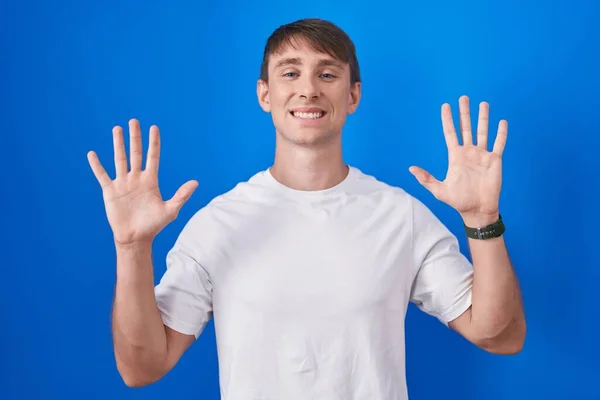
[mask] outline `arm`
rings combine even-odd
[[[107,218],[113,233],[117,259],[117,276],[112,317],[114,350],[118,370],[128,386],[139,386],[151,383],[159,379],[171,369],[195,337],[179,334],[165,327],[155,297],[151,251],[153,240],[164,227],[176,218],[183,204],[190,198],[198,183],[192,180],[181,186],[170,200],[163,201],[158,185],[158,171],[160,148],[159,128],[153,125],[150,129],[150,142],[145,169],[142,171],[142,146],[140,124],[132,118],[129,122],[130,134],[130,172],[126,155],[122,127],[113,127],[114,164],[116,176],[114,180],[109,177],[94,151],[88,152],[88,162],[102,190]]]
[[[151,251],[151,243],[140,243],[126,246],[117,245],[117,278],[112,319],[114,351],[118,370],[127,386],[136,387],[150,384],[160,379],[173,368],[183,354],[196,338],[192,335],[184,335],[164,326],[156,301],[154,292],[153,271]]]
[[[472,306],[458,318],[452,321],[448,325],[477,346],[487,351],[498,354],[515,354],[521,350],[526,336],[526,325],[520,291],[517,279],[510,261],[503,236],[485,240],[468,239],[473,262],[474,271],[473,275]],[[464,217],[465,224],[469,226],[485,226],[497,220],[497,215],[490,218],[482,217]]]
[[[485,102],[480,103],[476,139],[474,144],[468,97],[463,96],[459,99],[460,127],[463,144],[459,144],[449,104],[442,105],[441,116],[445,140],[448,148],[449,166],[445,181],[441,182],[424,169],[414,166],[409,169],[420,183],[438,199],[458,211],[466,225],[474,227],[488,225],[498,219],[499,202],[502,180],[502,158],[507,138],[508,124],[506,120],[500,120],[492,152],[488,151],[488,137],[489,105]],[[505,354],[512,354],[520,351],[524,341],[526,328],[524,314],[518,285],[503,237],[485,240],[469,239],[469,245],[473,260],[473,280],[471,305],[462,315],[447,324],[473,343],[491,352]]]

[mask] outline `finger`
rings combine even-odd
[[[501,157],[503,153],[506,143],[507,139],[508,123],[506,120],[501,120],[499,123],[497,135],[495,141],[493,148],[493,153],[494,153]]]
[[[173,196],[167,203],[168,212],[175,217],[179,212],[181,208],[189,199],[195,190],[198,186],[198,182],[194,180],[189,181],[180,187]]]
[[[160,134],[159,129],[156,125],[152,125],[150,129],[149,142],[149,147],[147,157],[146,166],[146,170],[154,174],[158,173],[159,160],[160,156]]]
[[[488,135],[489,113],[489,104],[486,102],[481,102],[479,106],[479,112],[477,130],[477,146],[487,151],[488,145]]]
[[[141,133],[139,121],[135,119],[131,119],[129,122],[130,150],[130,156],[131,172],[137,172],[141,171],[142,159],[142,146]]]
[[[466,96],[461,96],[459,99],[460,128],[462,133],[463,145],[470,145],[473,143],[471,121],[470,117],[469,98]]]
[[[451,109],[450,105],[447,102],[442,105],[441,113],[442,123],[445,139],[448,149],[450,149],[459,145],[457,136],[452,116]]]
[[[128,170],[127,159],[125,148],[122,128],[119,126],[115,126],[113,129],[113,135],[114,157],[116,177],[120,177],[126,175]]]
[[[109,186],[112,182],[106,171],[99,160],[97,154],[93,151],[89,151],[87,154],[88,161],[91,168],[94,174],[102,189],[104,189]]]
[[[435,177],[425,170],[419,167],[411,166],[409,170],[415,177],[419,183],[432,193],[436,198],[438,194],[438,189],[441,182],[435,178]]]

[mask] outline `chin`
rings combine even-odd
[[[282,138],[297,145],[302,146],[316,146],[326,144],[333,142],[340,136],[330,131],[317,130],[311,129],[298,129],[293,132],[285,133],[281,133]]]

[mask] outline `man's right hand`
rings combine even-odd
[[[111,180],[94,151],[88,152],[87,157],[92,170],[102,189],[107,217],[114,236],[115,244],[124,246],[146,242],[152,242],[156,236],[162,229],[176,218],[181,208],[190,197],[198,185],[198,181],[192,180],[181,186],[170,200],[163,202],[158,183],[158,172],[160,153],[160,139],[158,126],[153,125],[150,129],[150,140],[145,169],[142,171],[142,143],[140,126],[138,120],[133,119],[129,120],[130,152],[130,170],[128,170],[128,162],[123,139],[123,129],[119,126],[113,127],[114,160],[115,164],[116,178]]]

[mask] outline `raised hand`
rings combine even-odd
[[[508,124],[506,120],[500,120],[492,152],[488,151],[488,139],[489,105],[485,102],[480,103],[477,130],[477,143],[473,141],[468,96],[462,96],[459,100],[460,122],[460,130],[462,135],[463,145],[459,144],[457,135],[452,116],[450,105],[446,103],[442,106],[441,115],[444,135],[448,149],[449,165],[445,181],[439,181],[423,168],[412,166],[408,169],[423,186],[427,189],[439,200],[449,205],[459,212],[468,226],[479,226],[488,224],[496,221],[499,214],[499,200],[502,181],[502,157],[507,137]]]
[[[130,152],[130,168],[128,172],[128,162],[124,144],[123,129],[119,126],[113,127],[114,163],[115,161],[116,178],[111,180],[94,151],[88,152],[87,157],[92,170],[102,189],[103,196],[107,217],[117,245],[127,245],[139,242],[152,242],[157,234],[167,225],[175,219],[184,203],[189,199],[198,185],[197,181],[189,181],[180,187],[169,201],[163,201],[158,184],[158,173],[160,153],[160,136],[158,127],[154,125],[150,128],[149,145],[145,167],[142,171],[142,142],[139,122],[133,118],[129,122]]]

